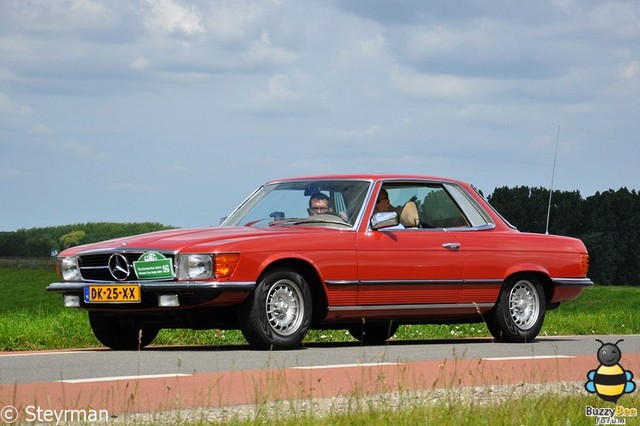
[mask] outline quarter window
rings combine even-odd
[[[443,185],[437,184],[395,183],[389,183],[382,186],[387,192],[390,204],[401,215],[401,223],[407,228],[415,227],[420,228],[445,228],[473,226],[449,192]],[[413,217],[409,217],[412,211],[414,216],[417,209],[417,220]],[[415,209],[411,205],[415,205]]]

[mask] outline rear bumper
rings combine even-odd
[[[587,287],[595,285],[589,278],[552,278],[551,281],[556,286],[574,286]]]
[[[548,309],[552,309],[555,307],[561,302],[573,300],[579,296],[585,288],[593,286],[594,284],[589,278],[552,278],[553,288],[553,293],[550,301],[551,307]]]

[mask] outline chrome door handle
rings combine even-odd
[[[461,245],[460,243],[455,242],[452,242],[448,243],[444,243],[443,242],[442,247],[447,249],[450,250],[459,250]]]

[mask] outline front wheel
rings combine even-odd
[[[90,325],[95,336],[103,345],[115,350],[139,350],[147,346],[155,339],[159,332],[159,329],[151,328],[143,328],[136,326],[126,318],[113,316],[107,316],[99,312],[89,312],[89,319]]]
[[[240,328],[246,340],[254,347],[261,349],[290,349],[300,345],[310,327],[312,310],[311,292],[305,279],[297,272],[285,269],[279,269],[266,274],[259,282],[255,290],[244,303],[240,309],[239,314]]]
[[[502,288],[496,305],[487,318],[486,322],[490,332],[495,339],[502,342],[529,342],[535,339],[541,329],[544,319],[546,306],[544,290],[537,277],[522,277],[506,281]]]

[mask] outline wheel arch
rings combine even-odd
[[[328,302],[326,292],[319,273],[312,264],[305,260],[297,258],[281,258],[270,263],[264,268],[258,278],[257,283],[266,275],[275,270],[282,269],[286,269],[294,271],[300,274],[308,283],[312,298],[312,316],[311,323],[312,327],[324,319],[327,313]]]

